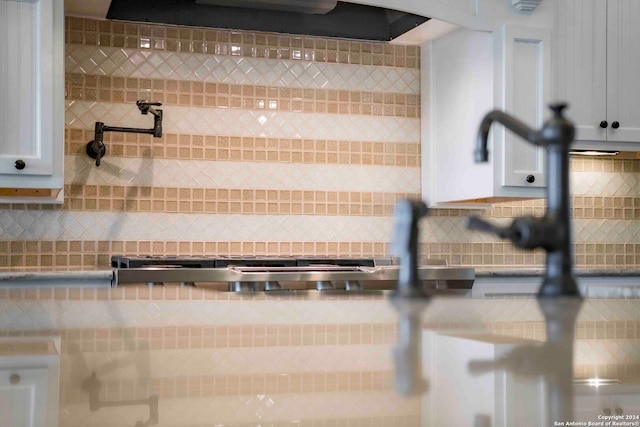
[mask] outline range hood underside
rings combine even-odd
[[[223,0],[154,0],[152,8],[147,0],[112,0],[106,19],[165,24],[268,32],[377,41],[389,41],[426,22],[429,18],[393,10],[345,2],[335,1],[335,8],[330,0],[305,1],[306,6],[302,6],[299,0],[278,1],[260,0],[244,0],[239,4],[243,7],[233,7],[225,6],[230,2]]]

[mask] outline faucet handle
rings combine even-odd
[[[486,221],[476,216],[471,216],[466,219],[466,226],[468,229],[482,231],[491,233],[501,238],[510,238],[512,234],[512,230],[511,227],[501,227],[494,224],[488,221]]]
[[[98,138],[87,143],[86,148],[86,152],[91,158],[95,159],[95,165],[98,167],[101,163],[101,159],[106,153],[106,147],[102,140]]]
[[[419,228],[418,224],[421,218],[425,217],[428,212],[427,205],[421,200],[416,200],[404,199],[397,202],[395,208],[395,215],[394,219],[395,225],[394,233],[391,248],[393,254],[399,258],[398,284],[393,296],[398,297],[418,297],[423,296],[422,291],[422,284],[419,278],[418,264],[419,256]]]
[[[144,100],[137,100],[136,103],[137,106],[143,115],[145,115],[151,112],[155,115],[156,110],[150,107],[155,106],[162,106],[162,103],[158,102],[151,102]]]
[[[100,167],[101,159],[106,153],[106,147],[103,141],[105,126],[103,122],[95,122],[95,133],[94,140],[87,143],[86,148],[86,153],[92,158],[96,160],[95,164],[98,168],[99,165]]]

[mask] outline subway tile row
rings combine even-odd
[[[637,383],[640,379],[640,364],[600,364],[596,365],[580,364],[574,364],[574,376],[576,379],[605,378],[617,379],[624,378],[624,383]]]
[[[375,42],[269,33],[141,23],[112,21],[108,20],[100,21],[84,18],[66,17],[66,41],[70,43],[108,47],[129,48],[142,50],[208,54],[271,59],[287,59],[319,62],[418,68],[420,51],[418,46],[412,46]]]
[[[396,342],[396,324],[377,323],[379,324],[310,324],[211,326],[169,327],[68,330],[62,331],[63,343],[62,351],[67,354],[78,352],[150,351],[161,350],[227,348],[249,348],[338,345],[390,345]]]
[[[174,212],[190,213],[197,212],[252,214],[354,215],[375,216],[393,216],[395,201],[407,198],[419,198],[420,194],[322,191],[216,188],[137,187],[70,184],[65,186],[66,199],[63,209],[78,210],[98,210]],[[591,197],[573,196],[573,217],[577,219],[601,219],[634,220],[640,219],[640,197]],[[529,207],[493,207],[488,215],[492,218],[510,218],[526,215],[543,216],[545,211],[543,207],[527,208]],[[458,216],[463,217],[469,215],[468,211],[455,211],[434,209],[430,212],[430,216]]]
[[[66,74],[66,100],[109,102],[118,103],[134,103],[138,100],[143,99],[174,106],[243,109],[319,113],[409,117],[415,118],[420,116],[420,100],[418,94],[329,89],[312,89],[219,83],[177,80],[131,78],[81,74]]]
[[[640,339],[640,321],[634,320],[618,320],[614,321],[598,320],[577,320],[575,327],[575,339],[580,341],[625,340],[630,340],[629,342]],[[515,321],[513,322],[490,322],[488,328],[492,334],[537,340],[542,341],[546,340],[545,324],[543,321],[537,322],[523,322]]]
[[[105,186],[71,184],[65,186],[65,202],[62,208],[66,210],[91,211],[148,212],[212,213],[219,214],[282,215],[377,216],[392,216],[396,200],[407,198],[417,198],[418,194],[351,192],[250,189],[182,188]]]
[[[297,393],[323,393],[391,391],[393,387],[394,371],[353,371],[351,372],[322,372],[239,375],[221,375],[182,377],[154,378],[141,380],[102,381],[102,392],[105,398],[111,400],[121,398],[123,393],[130,394],[129,399],[156,393],[160,399],[245,395],[267,395]],[[66,404],[73,403],[73,394],[65,394],[67,388],[73,388],[72,384],[66,385],[62,383],[61,388],[62,393],[61,400]],[[124,382],[128,386],[122,388]]]
[[[283,163],[372,165],[383,166],[420,167],[420,144],[405,142],[358,141],[338,140],[243,137],[214,135],[164,134],[161,140],[155,139],[149,135],[122,133],[106,133],[103,140],[109,149],[109,156],[121,157],[186,160],[229,161]],[[87,142],[93,139],[94,130],[74,129],[67,129],[65,133],[65,154],[70,155],[85,155]]]
[[[271,61],[260,58],[247,58],[191,53],[159,52],[147,52],[135,49],[88,46],[73,44],[66,44],[66,55],[65,68],[67,73],[139,78],[144,79],[165,79],[206,82],[274,86],[297,88],[315,88],[394,92],[412,94],[419,94],[420,82],[419,72],[415,69],[366,65],[333,64],[281,59],[277,61]]]
[[[249,110],[222,108],[198,108],[175,106],[163,106],[163,127],[168,132],[176,134],[217,135],[230,135],[242,137],[263,137],[272,138],[333,140],[417,143],[420,139],[420,122],[419,118],[318,113],[306,113],[265,110]],[[134,104],[66,100],[65,124],[69,129],[94,129],[96,122],[100,121],[112,126],[148,128],[152,125],[149,116],[141,115]]]
[[[13,241],[0,241],[0,268],[8,269],[21,267],[34,268],[43,267],[81,269],[109,268],[111,255],[201,255],[224,254],[262,255],[301,255],[371,257],[388,256],[388,241],[353,241],[335,242],[319,241],[280,241],[170,241],[156,240],[134,241],[108,240],[36,241],[17,240]],[[516,249],[505,243],[440,243],[421,243],[422,258],[443,259],[450,265],[473,266],[477,268],[540,268],[544,266],[545,255],[542,251],[526,252]],[[640,244],[630,243],[575,243],[574,247],[574,260],[576,268],[596,268],[629,269],[637,268],[640,258]],[[144,292],[129,290],[121,292]]]

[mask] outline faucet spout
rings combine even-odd
[[[479,128],[475,153],[475,162],[488,162],[488,153],[487,144],[489,131],[493,122],[498,122],[522,138],[535,145],[540,145],[541,141],[540,134],[521,121],[499,110],[494,110],[487,114],[483,119]]]

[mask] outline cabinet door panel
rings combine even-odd
[[[8,427],[45,427],[47,379],[47,368],[23,368],[21,369],[0,369],[0,417],[2,425]]]
[[[640,142],[640,28],[637,21],[640,16],[640,3],[636,0],[610,0],[608,4],[607,17],[607,53],[608,59],[607,82],[607,115],[610,126],[608,131],[608,141]],[[621,125],[615,130],[611,125],[615,120]]]
[[[51,175],[53,171],[52,145],[53,131],[52,90],[53,86],[52,29],[51,17],[53,5],[51,1],[28,1],[0,0],[0,100],[0,174]],[[16,160],[22,160],[25,165],[22,169],[16,168]]]
[[[600,123],[607,119],[606,101],[607,95],[606,81],[607,75],[607,44],[606,40],[607,22],[607,0],[562,0],[557,3],[558,10],[556,27],[557,35],[556,63],[557,69],[556,78],[557,100],[568,102],[567,116],[576,124],[576,140],[606,140],[606,129],[600,127]]]
[[[544,29],[505,26],[504,31],[505,54],[504,65],[505,86],[504,95],[504,110],[536,129],[542,127],[550,92],[549,82],[550,68],[550,32]],[[494,133],[501,139],[504,163],[502,177],[502,186],[525,187],[542,187],[546,186],[544,149],[533,145],[509,131],[502,130]]]

